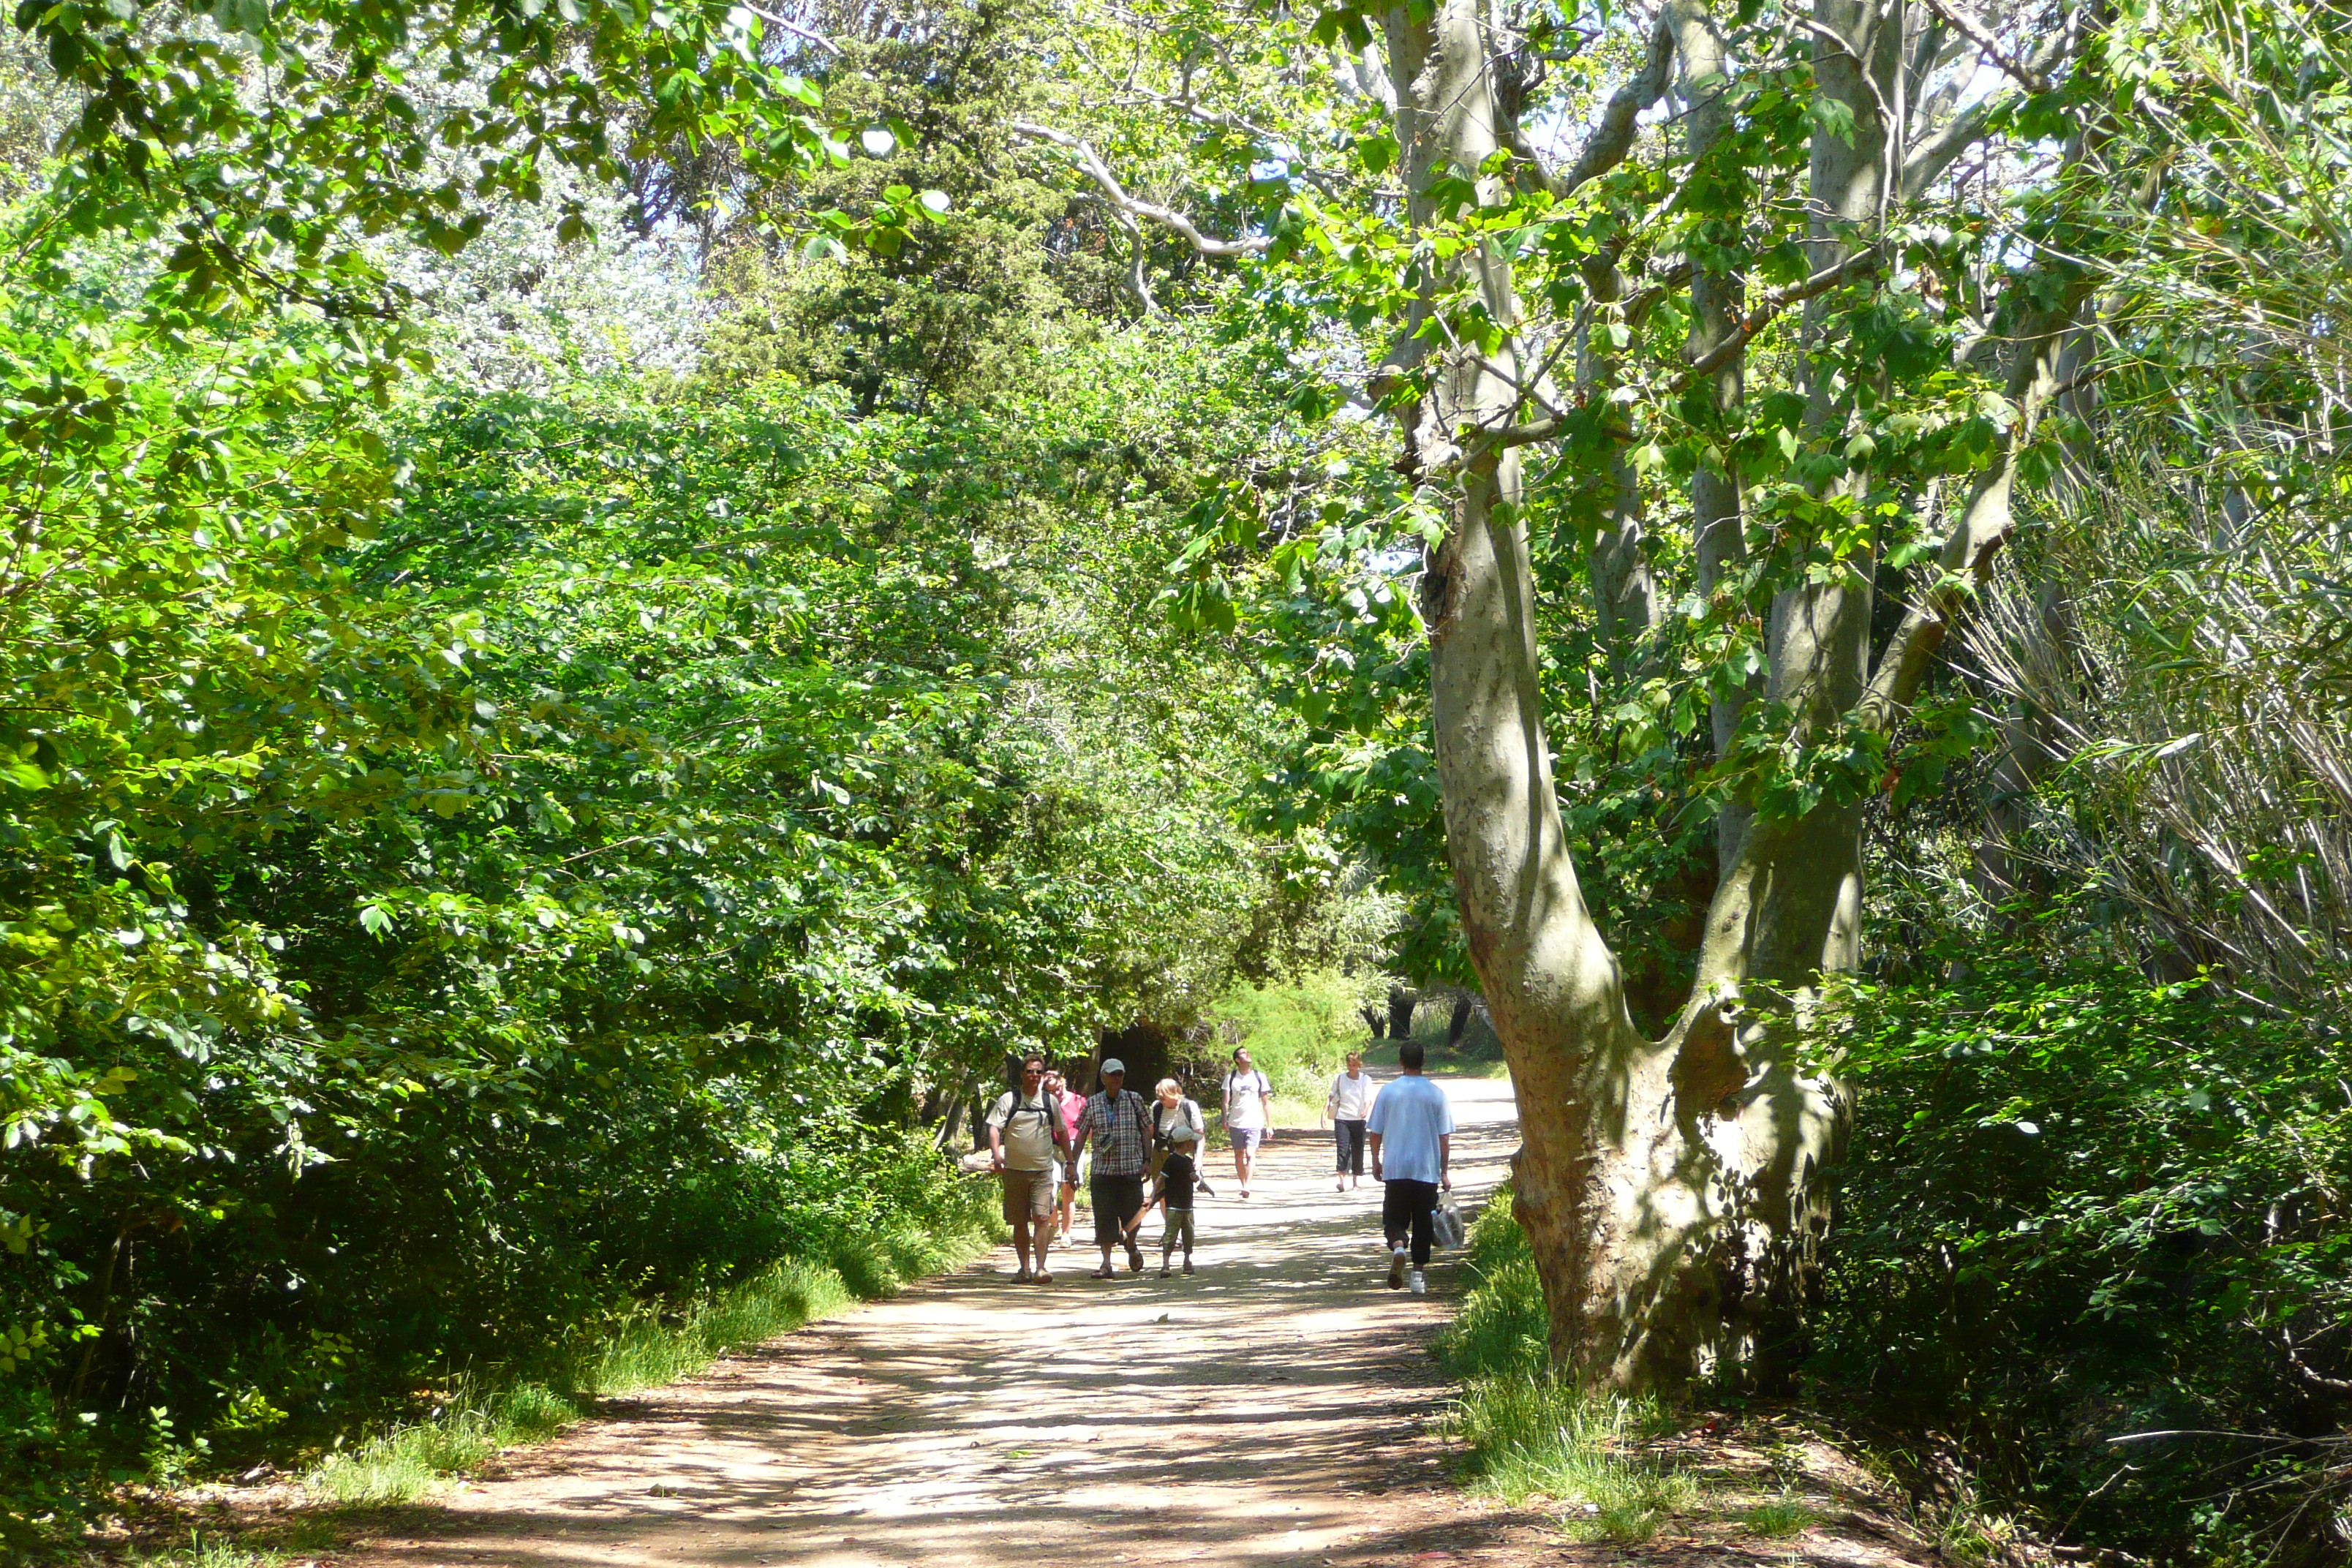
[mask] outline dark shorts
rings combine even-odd
[[[1092,1177],[1089,1185],[1097,1246],[1108,1247],[1121,1244],[1125,1227],[1143,1206],[1145,1195],[1142,1175],[1109,1176],[1097,1173]]]

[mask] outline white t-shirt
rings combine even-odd
[[[1330,1094],[1333,1120],[1338,1121],[1364,1121],[1369,1115],[1378,1086],[1369,1074],[1360,1073],[1351,1078],[1344,1071],[1335,1077]]]
[[[1381,1158],[1383,1180],[1415,1180],[1437,1184],[1442,1174],[1439,1138],[1455,1131],[1449,1104],[1442,1089],[1424,1076],[1409,1074],[1390,1081],[1379,1092],[1369,1119],[1369,1132],[1381,1137]]]
[[[1013,1090],[1001,1096],[988,1117],[988,1125],[1002,1129],[1006,1168],[1017,1171],[1044,1171],[1051,1168],[1055,1161],[1054,1131],[1060,1119],[1059,1108],[1043,1091],[1024,1100]]]
[[[1229,1072],[1224,1081],[1226,1124],[1231,1129],[1262,1129],[1267,1126],[1266,1109],[1261,1095],[1270,1094],[1270,1082],[1262,1071],[1253,1069],[1246,1072],[1236,1070]]]
[[[1155,1131],[1165,1131],[1173,1152],[1187,1154],[1193,1152],[1192,1146],[1204,1136],[1205,1129],[1198,1105],[1189,1099],[1181,1099],[1178,1105],[1171,1110],[1162,1100],[1154,1100],[1152,1106]]]

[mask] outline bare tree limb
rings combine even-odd
[[[1677,390],[1694,380],[1713,374],[1730,363],[1773,320],[1790,306],[1807,301],[1837,287],[1876,272],[1885,258],[1881,247],[1874,245],[1861,248],[1800,282],[1767,291],[1744,316],[1734,331],[1679,375],[1673,384]]]
[[[1733,332],[1703,357],[1688,365],[1670,382],[1668,391],[1677,390],[1727,365],[1773,320],[1789,308],[1877,270],[1884,253],[1875,246],[1865,247],[1800,282],[1766,292],[1748,311]],[[1475,432],[1475,440],[1465,451],[1497,451],[1548,441],[1561,433],[1562,418],[1555,416]],[[1639,291],[1625,303],[1630,317],[1637,307],[1644,313],[1664,291],[1686,284],[1691,272],[1687,262],[1676,264],[1659,282]]]
[[[1905,157],[1900,171],[1899,194],[1903,200],[1916,199],[1969,148],[1984,138],[1995,119],[2017,101],[2013,95],[1989,96],[1958,115],[1939,132],[1921,142]],[[2022,83],[2030,78],[2044,85],[2029,90],[2047,90],[2052,74],[2071,57],[2081,37],[2083,18],[2080,7],[2070,13],[2068,22],[2029,59],[2011,69],[2008,62],[1996,58],[1996,63]],[[1943,5],[1934,5],[1935,11],[1957,29],[1959,25]]]
[[[1924,0],[1927,8],[1979,50],[1983,56],[2027,90],[2038,94],[2051,90],[2052,85],[2045,69],[2033,61],[2018,59],[2008,53],[1987,26],[1950,0]]]
[[[767,23],[832,53],[839,54],[839,47],[817,31],[773,12],[737,0],[748,13]]]
[[[2352,1393],[2352,1381],[2326,1375],[2314,1369],[2303,1359],[2296,1342],[2285,1328],[2282,1327],[2277,1334],[2291,1368],[2305,1383],[2331,1393],[2343,1394]]]
[[[1272,244],[1270,237],[1227,239],[1203,235],[1188,216],[1162,205],[1129,195],[1088,142],[1069,133],[1027,121],[1014,120],[1008,126],[1016,133],[1058,146],[1075,154],[1082,171],[1094,182],[1112,205],[1131,216],[1153,222],[1180,233],[1202,257],[1225,258],[1260,253]]]
[[[1617,165],[1631,150],[1640,113],[1655,103],[1666,89],[1675,44],[1669,17],[1662,15],[1648,37],[1643,67],[1612,97],[1575,163],[1563,174],[1551,174],[1514,123],[1507,140],[1511,152],[1533,163],[1540,182],[1557,197],[1563,197]]]

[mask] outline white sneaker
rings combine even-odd
[[[1391,1264],[1387,1283],[1391,1289],[1399,1289],[1403,1285],[1408,1256],[1407,1248],[1400,1247],[1391,1250]]]
[[[1413,1269],[1409,1273],[1408,1279],[1410,1292],[1414,1295],[1426,1295],[1426,1283],[1423,1272],[1419,1269]]]

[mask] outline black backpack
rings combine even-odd
[[[1055,1158],[1061,1159],[1070,1143],[1066,1126],[1058,1106],[1053,1103],[1053,1096],[1041,1089],[1036,1105],[1024,1104],[1019,1089],[1007,1091],[1012,1105],[1005,1117],[1005,1131],[1009,1135],[1013,1119],[1024,1113],[1039,1114],[1045,1121],[1050,1143],[1055,1152]]]

